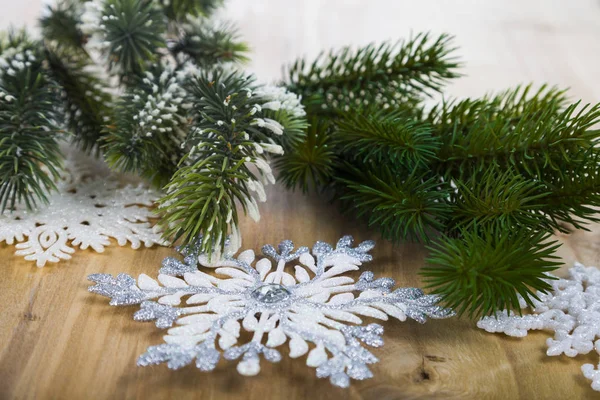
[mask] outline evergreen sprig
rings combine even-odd
[[[150,65],[158,60],[158,49],[166,47],[164,36],[166,29],[164,16],[157,4],[150,0],[107,0],[100,11],[102,23],[98,27],[104,52],[109,61],[109,68],[115,71],[125,80],[137,77]]]
[[[6,40],[0,42],[0,178],[0,211],[11,210],[18,204],[24,204],[29,208],[34,208],[38,203],[47,201],[47,193],[55,187],[54,181],[58,176],[62,158],[59,151],[58,140],[60,130],[56,123],[58,117],[55,106],[57,102],[57,86],[43,73],[43,54],[40,48],[23,33],[11,33]]]
[[[419,121],[407,117],[402,113],[390,113],[371,111],[367,113],[354,113],[344,114],[337,124],[336,137],[339,141],[340,151],[355,159],[390,165],[402,165],[411,170],[415,168],[424,167],[431,163],[440,147],[440,139],[432,135],[430,126]]]
[[[540,169],[547,168],[558,170],[571,161],[571,156],[594,146],[600,136],[600,130],[592,129],[600,120],[600,105],[581,105],[577,102],[562,109],[556,100],[542,108],[535,102],[497,114],[493,100],[489,103],[475,101],[465,112],[464,102],[450,109],[446,118],[454,122],[451,129],[445,132],[434,122],[434,130],[442,140],[442,148],[438,154],[437,170],[449,177],[467,176],[475,171],[484,169],[491,165],[508,166],[517,168],[530,175],[538,174]],[[466,115],[473,119],[471,124],[460,125]]]
[[[264,156],[265,152],[282,153],[281,146],[274,143],[273,136],[282,133],[277,123],[263,120],[259,104],[260,100],[253,96],[253,80],[240,74],[218,71],[197,77],[189,83],[189,93],[195,115],[190,136],[186,143],[192,150],[182,161],[178,170],[167,187],[167,194],[160,202],[160,208],[163,215],[161,222],[167,236],[176,239],[182,238],[184,243],[190,243],[202,233],[202,249],[210,253],[215,249],[223,249],[228,234],[237,235],[239,220],[237,205],[256,219],[259,215],[255,197],[264,202],[265,196],[261,181],[274,179]]]
[[[73,142],[86,151],[98,151],[103,137],[104,126],[110,123],[111,117],[111,107],[112,97],[105,83],[91,68],[93,68],[87,56],[64,49],[58,48],[48,44],[45,48],[45,58],[47,62],[47,72],[50,78],[59,85],[64,103],[63,109],[66,115],[66,124],[70,132],[74,134]]]
[[[429,34],[419,34],[408,40],[396,42],[385,42],[380,45],[371,44],[355,50],[349,47],[321,54],[311,63],[302,58],[289,67],[287,82],[290,89],[303,97],[306,106],[311,113],[326,113],[336,109],[345,110],[379,103],[383,107],[401,106],[407,102],[414,105],[430,91],[439,91],[446,81],[458,76],[456,70],[460,64],[453,55],[452,37],[443,34],[433,39]]]
[[[105,127],[106,139],[104,146],[105,158],[111,167],[121,171],[139,174],[161,187],[167,184],[174,173],[180,160],[185,154],[185,150],[182,146],[189,132],[189,124],[186,103],[187,92],[183,89],[186,79],[185,74],[167,65],[157,65],[144,73],[144,77],[136,79],[136,84],[131,86],[127,93],[119,99],[114,124]]]
[[[191,75],[203,73],[202,69],[246,61],[248,48],[232,25],[215,23],[207,19],[223,0],[164,1],[154,0],[61,0],[48,8],[40,23],[43,35],[42,40],[32,40],[22,33],[13,33],[0,41],[4,72],[0,78],[2,90],[2,172],[1,184],[5,208],[10,208],[21,202],[34,209],[36,199],[45,199],[59,171],[61,157],[57,145],[58,138],[70,133],[72,142],[85,150],[103,154],[110,166],[118,170],[137,173],[161,186],[167,184],[190,149],[186,145],[192,121],[198,121],[196,111],[191,109],[186,86]],[[264,129],[273,128],[281,133],[285,130],[285,140],[275,136],[262,143],[253,141],[257,152],[282,151],[280,144],[302,136],[305,127],[304,116],[289,112],[290,107],[302,108],[282,98],[286,105],[276,109],[277,101],[270,102],[272,96],[256,104],[266,104],[260,122]],[[35,53],[35,64],[30,64],[25,55],[17,53],[30,49]],[[28,65],[15,72],[10,63],[22,61]],[[194,157],[186,157],[182,165],[194,161]],[[113,73],[121,79],[114,83]]]
[[[278,178],[280,182],[290,189],[300,187],[305,194],[311,189],[320,189],[329,185],[335,175],[335,171],[341,160],[336,153],[332,135],[333,126],[325,120],[311,119],[305,136],[302,140],[292,144],[283,155],[276,159],[275,164],[280,173]]]
[[[555,87],[544,85],[535,90],[531,84],[506,90],[495,95],[487,95],[481,98],[457,100],[444,100],[427,112],[420,111],[425,115],[425,119],[435,127],[436,134],[444,137],[451,136],[452,132],[466,132],[474,126],[483,115],[487,120],[503,119],[509,120],[515,123],[522,119],[524,111],[528,110],[530,115],[536,115],[552,109],[558,111],[567,106],[568,102],[565,90],[561,90]]]
[[[303,94],[313,131],[277,162],[285,186],[308,188],[310,183],[320,190],[331,188],[342,209],[378,228],[384,238],[394,241],[413,239],[434,243],[425,273],[434,292],[443,296],[447,304],[470,316],[491,313],[501,308],[518,307],[517,294],[529,299],[534,290],[546,290],[545,273],[557,267],[553,254],[557,246],[547,244],[547,235],[570,226],[583,229],[586,222],[598,220],[594,213],[600,199],[600,177],[598,173],[600,105],[569,104],[565,90],[544,86],[535,91],[531,85],[476,99],[443,101],[432,108],[425,107],[423,100],[427,93],[440,90],[445,81],[456,76],[456,65],[446,36],[427,46],[427,36],[419,36],[399,51],[396,64],[389,45],[367,47],[354,52],[347,48],[316,59],[312,64],[300,59],[291,68],[287,85]],[[415,62],[426,52],[429,62]]]
[[[418,171],[412,173],[406,170],[399,171],[391,168],[386,164],[378,164],[372,161],[365,165],[355,161],[352,165],[347,164],[336,177],[337,196],[341,201],[344,210],[353,214],[358,218],[365,218],[371,226],[376,226],[386,240],[397,242],[402,239],[417,240],[428,242],[432,233],[444,229],[444,222],[449,213],[449,209],[444,203],[450,192],[448,187],[441,184],[439,180],[434,177],[429,177]]]
[[[40,27],[45,41],[51,42],[55,46],[73,51],[81,52],[85,53],[84,45],[87,39],[80,28],[81,20],[81,15],[83,11],[82,3],[78,0],[60,0],[53,5],[47,5],[45,15],[40,18]]]
[[[551,271],[561,264],[553,254],[559,245],[548,240],[549,235],[544,232],[534,233],[528,228],[510,230],[504,229],[500,225],[483,227],[475,225],[470,229],[462,230],[459,237],[444,237],[429,248],[431,252],[426,265],[421,271],[428,288],[441,295],[445,305],[452,308],[459,314],[465,314],[471,317],[493,314],[498,311],[506,309],[520,310],[519,295],[527,304],[532,305],[532,299],[537,299],[536,291],[547,291],[551,289],[546,273]]]
[[[174,56],[183,61],[191,60],[197,65],[204,68],[212,67],[219,64],[235,62],[242,63],[248,61],[249,46],[240,39],[237,29],[232,23],[224,23],[216,24],[209,21],[204,18],[199,18],[184,24],[176,40],[172,41],[169,45],[169,49]]]
[[[553,226],[552,221],[548,220],[547,214],[543,212],[549,201],[549,195],[553,192],[542,182],[527,179],[512,168],[503,171],[499,168],[493,167],[474,174],[468,179],[455,181],[457,188],[453,194],[452,209],[452,221],[447,225],[455,229],[470,229],[476,226],[483,227],[493,226],[507,231],[522,226],[537,227],[542,230],[550,230]]]
[[[182,22],[200,16],[208,17],[216,10],[223,5],[224,0],[161,0],[164,10],[165,15],[171,20]]]
[[[552,223],[552,228],[566,232],[565,224],[571,224],[574,228],[587,230],[587,222],[591,221],[596,222],[600,221],[597,216],[600,200],[600,151],[595,147],[582,152],[575,156],[571,156],[572,161],[565,165],[559,170],[544,170],[534,179],[539,179],[547,187],[549,192],[542,210]]]

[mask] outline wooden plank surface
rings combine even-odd
[[[522,340],[484,333],[468,320],[431,321],[426,324],[393,321],[385,322],[385,346],[374,351],[381,361],[372,367],[375,378],[362,382],[353,382],[350,390],[337,389],[314,376],[314,369],[305,366],[305,358],[291,360],[285,356],[280,364],[262,363],[261,375],[249,379],[238,376],[233,363],[222,362],[215,373],[204,374],[191,367],[174,372],[163,366],[136,368],[135,359],[150,345],[161,343],[162,333],[151,323],[134,322],[131,317],[136,307],[110,308],[105,298],[87,293],[87,274],[99,272],[155,275],[163,257],[175,253],[166,247],[140,250],[112,247],[102,254],[85,251],[77,252],[72,260],[40,269],[13,255],[14,247],[0,245],[0,399],[163,399],[280,399],[430,399],[538,399],[597,398],[578,368],[585,362],[597,363],[597,355],[550,358],[545,355],[547,333],[535,333]],[[254,50],[251,68],[265,81],[279,78],[281,65],[303,54],[311,56],[328,47],[406,36],[411,30],[455,33],[467,76],[452,85],[448,92],[458,96],[477,95],[526,81],[547,82],[572,88],[572,96],[591,102],[600,101],[600,4],[596,1],[528,1],[482,2],[474,1],[326,0],[278,0],[260,1],[230,0],[225,15],[237,21]],[[261,207],[263,217],[260,223],[243,222],[244,247],[258,250],[262,244],[291,239],[298,245],[312,245],[315,240],[336,241],[341,235],[352,234],[358,240],[377,239],[373,262],[366,266],[380,276],[391,276],[404,286],[419,286],[418,269],[422,266],[426,251],[418,244],[389,245],[361,224],[340,216],[324,197],[306,197],[272,186],[268,192],[269,202]],[[567,266],[578,260],[588,265],[600,265],[600,225],[593,225],[591,231],[557,237],[565,244],[559,252]],[[0,29],[11,23],[31,23],[40,8],[37,1],[19,2],[1,0]]]

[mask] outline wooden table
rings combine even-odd
[[[598,355],[548,358],[545,354],[547,333],[534,333],[522,340],[481,332],[472,321],[455,319],[419,323],[391,321],[385,323],[385,346],[374,351],[381,361],[372,368],[375,378],[353,383],[348,391],[332,387],[327,380],[317,379],[303,358],[292,360],[286,357],[278,364],[263,363],[260,375],[249,379],[239,376],[233,363],[223,361],[214,373],[204,374],[191,367],[175,372],[163,366],[136,368],[135,359],[150,345],[162,343],[162,333],[151,323],[134,322],[131,317],[136,307],[109,307],[105,298],[87,293],[86,275],[98,272],[155,275],[163,257],[175,254],[170,248],[158,248],[139,250],[111,247],[102,255],[87,251],[76,252],[72,260],[40,269],[13,255],[14,249],[3,244],[0,248],[0,399],[119,399],[126,398],[223,399],[428,399],[537,399],[598,398],[579,369],[584,362],[598,363]],[[319,49],[337,45],[406,36],[409,29],[456,33],[467,76],[448,88],[455,95],[474,95],[524,82],[549,82],[572,87],[572,96],[592,102],[600,100],[600,6],[594,1],[547,2],[537,1],[476,2],[323,0],[257,1],[230,0],[226,14],[239,22],[242,32],[254,48],[254,62],[249,66],[264,80],[278,78],[281,64],[300,54],[314,55]],[[391,276],[404,286],[420,286],[418,272],[427,253],[420,244],[389,245],[361,224],[343,217],[324,198],[293,193],[273,186],[268,192],[269,202],[261,207],[263,218],[259,224],[243,221],[244,247],[258,249],[265,243],[277,244],[281,239],[290,238],[298,245],[312,245],[316,239],[334,242],[343,234],[352,234],[358,240],[375,239],[374,261],[366,266],[380,276]],[[565,244],[559,252],[567,266],[578,260],[588,265],[600,264],[600,225],[593,225],[591,232],[558,237]],[[32,17],[37,10],[30,3],[16,4],[0,0],[0,6],[8,6],[8,17],[0,17],[0,28],[14,21],[9,15]]]

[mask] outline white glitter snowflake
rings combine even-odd
[[[576,263],[569,271],[570,278],[566,279],[548,280],[554,289],[549,294],[536,293],[540,300],[533,300],[534,306],[529,308],[530,314],[521,316],[503,311],[494,316],[481,318],[477,326],[489,332],[502,332],[510,336],[519,337],[525,337],[529,330],[550,330],[555,332],[554,338],[547,338],[547,356],[556,356],[564,354],[570,357],[574,357],[579,354],[586,354],[595,349],[600,355],[600,269]],[[583,364],[582,369],[584,376],[592,381],[592,388],[600,392],[600,363],[596,369],[592,364]],[[527,308],[527,304],[520,298],[521,308]]]
[[[362,343],[375,347],[383,346],[383,328],[376,324],[363,325],[359,315],[385,320],[390,316],[403,321],[408,317],[424,323],[427,317],[444,319],[454,313],[437,305],[438,297],[424,294],[420,289],[401,288],[391,291],[396,282],[389,278],[374,279],[373,272],[363,272],[358,281],[344,274],[359,269],[360,264],[373,258],[367,253],[375,245],[369,240],[352,249],[352,237],[346,236],[339,241],[335,249],[323,242],[316,242],[311,252],[305,246],[295,250],[292,241],[282,241],[277,251],[271,245],[263,246],[263,254],[268,257],[257,261],[253,250],[246,250],[236,257],[228,256],[223,261],[211,262],[193,246],[182,252],[185,257],[183,262],[171,257],[165,259],[156,281],[143,273],[137,280],[128,275],[93,274],[88,278],[97,284],[89,287],[90,291],[111,298],[110,305],[141,304],[141,309],[135,313],[134,320],[155,322],[158,328],[169,328],[175,323],[180,326],[170,328],[164,339],[166,344],[151,347],[138,360],[138,365],[144,366],[166,362],[169,368],[177,369],[194,362],[201,371],[214,370],[222,354],[217,348],[217,342],[227,360],[241,359],[236,368],[240,374],[250,376],[260,372],[259,355],[271,362],[278,362],[282,355],[275,348],[289,341],[290,357],[295,358],[308,353],[306,365],[317,368],[317,377],[328,377],[335,386],[347,387],[352,379],[365,379],[373,376],[367,365],[379,361]],[[241,327],[253,335],[248,343],[238,344]],[[198,260],[201,266],[214,269],[214,275],[198,269]],[[177,307],[185,296],[185,306]],[[291,270],[286,269],[290,264],[295,267]]]
[[[91,248],[97,252],[103,252],[104,248],[110,244],[110,238],[114,238],[120,246],[125,246],[129,242],[132,248],[137,249],[142,243],[147,247],[157,244],[164,244],[159,232],[147,221],[152,215],[151,207],[159,194],[140,185],[121,185],[119,176],[112,174],[103,162],[92,157],[63,146],[66,157],[64,170],[56,184],[58,190],[49,195],[48,204],[40,204],[35,211],[28,211],[24,205],[18,207],[14,210],[8,210],[0,215],[0,241],[12,245],[16,242],[16,255],[24,256],[25,260],[36,261],[37,267],[43,267],[46,263],[69,259],[77,247],[83,250]]]

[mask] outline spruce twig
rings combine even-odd
[[[439,91],[446,81],[460,76],[456,71],[460,64],[453,55],[454,49],[451,36],[445,35],[434,37],[428,34],[418,34],[406,41],[392,42],[385,42],[380,45],[373,44],[354,50],[349,47],[327,53],[323,53],[312,62],[301,59],[288,68],[288,88],[302,96],[310,113],[326,113],[331,109],[347,110],[361,106],[376,104],[386,107],[396,107],[408,102],[416,105],[421,98],[431,91]]]
[[[521,310],[517,294],[528,304],[532,305],[532,299],[537,299],[536,291],[545,292],[551,288],[547,280],[552,279],[545,274],[561,265],[554,254],[559,245],[548,240],[549,235],[543,232],[534,233],[528,228],[506,230],[499,226],[489,226],[485,228],[474,225],[471,229],[463,230],[458,238],[444,237],[429,248],[431,253],[427,260],[427,266],[421,270],[428,288],[433,289],[433,293],[441,295],[445,305],[452,308],[459,314],[465,314],[473,318],[493,314],[498,311],[506,309]]]
[[[182,160],[179,168],[167,186],[167,194],[160,202],[160,210],[163,215],[161,222],[166,236],[175,239],[181,238],[184,243],[191,243],[202,233],[202,249],[209,253],[216,249],[223,249],[228,235],[238,236],[239,216],[237,206],[256,220],[259,216],[257,201],[266,201],[263,184],[275,182],[266,157],[267,153],[282,154],[283,149],[277,138],[285,133],[283,125],[266,117],[262,111],[272,106],[284,112],[273,100],[269,101],[256,89],[253,80],[237,73],[226,73],[220,70],[193,78],[188,84],[188,93],[194,115],[191,133],[185,143],[191,150]],[[293,112],[287,118],[293,118]]]
[[[11,210],[19,203],[24,204],[29,208],[34,208],[38,203],[47,201],[47,193],[55,188],[54,180],[58,177],[62,159],[58,144],[58,139],[61,133],[56,123],[58,116],[56,112],[57,94],[57,86],[45,76],[42,68],[43,54],[39,47],[22,32],[13,32],[5,40],[0,42],[0,178],[0,211]]]

